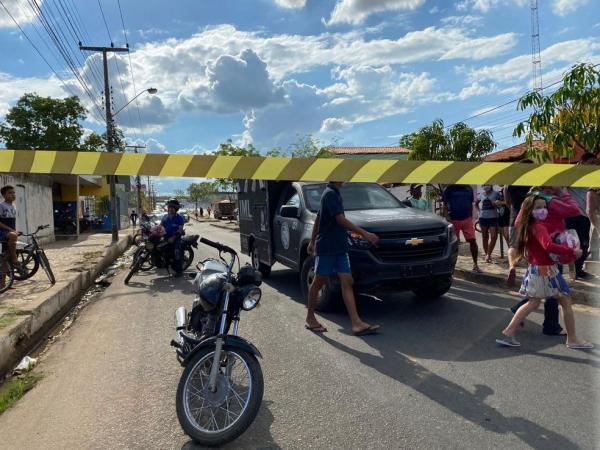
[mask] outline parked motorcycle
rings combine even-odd
[[[140,221],[140,227],[136,233],[133,238],[133,242],[136,246],[140,246],[143,243],[147,241],[151,233],[152,225],[150,221]]]
[[[236,252],[228,246],[201,238],[201,242],[218,250],[220,260],[212,259],[202,262],[193,284],[196,298],[189,314],[182,305],[175,312],[176,339],[170,342],[176,349],[177,357],[184,369],[176,393],[176,408],[179,421],[184,431],[197,443],[207,446],[218,446],[232,441],[244,432],[253,422],[261,405],[264,387],[262,370],[257,358],[262,356],[253,344],[237,335],[241,310],[248,311],[258,306],[261,296],[261,274],[248,265],[239,269],[237,275],[233,270],[237,260],[239,268],[239,258]],[[231,256],[228,262],[221,257],[223,251]]]
[[[166,268],[169,272],[174,258],[174,253],[170,244],[160,236],[150,235],[146,242],[142,242],[134,254],[133,261],[128,274],[124,281],[127,285],[132,277],[137,271],[147,271],[153,268]],[[182,265],[182,269],[185,270],[192,264],[194,257],[194,253],[193,249],[198,247],[199,235],[191,235],[181,237]]]

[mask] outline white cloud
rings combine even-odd
[[[36,16],[31,6],[29,5],[27,0],[3,0],[3,3],[6,8],[18,23],[23,26],[36,20]],[[0,28],[17,28],[14,22],[7,13],[4,8],[0,7]],[[39,7],[42,7],[43,0],[38,0]]]
[[[239,56],[221,55],[214,61],[208,62],[206,69],[206,78],[200,82],[198,86],[189,92],[184,91],[178,100],[189,107],[194,106],[204,109],[227,113],[227,112],[246,111],[252,108],[260,108],[270,103],[283,102],[283,90],[273,82],[267,69],[267,65],[251,49],[246,49]]]
[[[288,9],[300,9],[304,8],[306,4],[306,0],[275,0],[275,3],[279,6]]]
[[[529,2],[529,0],[461,0],[455,4],[457,10],[461,11],[465,11],[471,9],[484,13],[486,13],[493,8],[501,6],[511,6],[516,5],[520,7],[526,6]]]
[[[415,10],[424,4],[426,0],[338,0],[327,24],[332,25],[345,23],[357,25],[363,22],[366,18],[372,14],[387,11],[411,11]]]
[[[590,0],[554,0],[552,4],[552,9],[554,13],[560,16],[564,16],[575,11],[580,7],[586,5]]]
[[[322,133],[326,133],[343,131],[351,126],[351,123],[347,120],[340,118],[335,118],[331,117],[325,119],[322,123],[320,131]]]
[[[37,78],[33,77],[25,78],[17,78],[5,73],[0,72],[0,116],[4,116],[8,111],[21,96],[26,93],[35,93],[41,96],[46,96],[62,98],[68,95],[63,88],[60,80],[53,75],[48,78]]]
[[[541,52],[541,58],[544,68],[544,79],[548,82],[554,81],[569,66],[578,62],[588,61],[597,62],[600,58],[600,39],[594,38],[588,38],[561,42],[548,47]],[[470,80],[479,82],[488,80],[506,83],[520,82],[530,77],[532,72],[531,56],[527,54],[511,58],[503,63],[471,70],[468,74]]]

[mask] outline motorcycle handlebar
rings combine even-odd
[[[225,245],[209,240],[205,238],[200,238],[200,242],[204,244],[212,247],[220,251],[223,251],[229,253],[233,255],[237,255],[237,252],[231,248]]]

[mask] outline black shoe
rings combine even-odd
[[[589,273],[582,270],[582,271],[577,273],[576,275],[576,279],[587,280],[589,280],[595,278],[595,276]]]

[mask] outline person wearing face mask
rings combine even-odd
[[[484,192],[477,201],[477,206],[480,211],[479,218],[479,222],[481,229],[484,252],[486,255],[486,263],[492,263],[492,253],[496,245],[499,223],[499,219],[498,206],[500,206],[500,194],[494,190],[492,185],[483,185]]]
[[[548,215],[544,222],[549,234],[553,236],[566,230],[565,218],[578,216],[580,210],[577,203],[566,190],[556,187],[532,187],[530,195],[541,195],[547,202]],[[552,297],[547,297],[544,306],[544,313],[543,334],[550,335],[561,335],[565,333],[559,323],[558,301]],[[521,306],[527,303],[528,299],[527,297],[510,309],[515,314]],[[515,227],[518,228],[523,216],[523,208],[521,208],[515,220]],[[519,246],[519,239],[518,232],[515,241]],[[516,258],[517,262],[520,257]]]
[[[517,253],[520,257],[526,256],[529,264],[528,269],[521,286],[520,293],[529,299],[517,311],[510,322],[496,342],[502,346],[519,347],[520,343],[515,338],[516,331],[528,315],[537,309],[544,298],[557,297],[562,307],[567,337],[566,346],[572,349],[593,349],[593,344],[579,340],[576,334],[573,309],[572,310],[569,286],[549,253],[561,255],[576,259],[582,255],[582,249],[573,249],[567,246],[554,243],[548,228],[547,220],[549,216],[548,204],[544,195],[534,195],[527,198],[523,203],[521,211],[521,219],[518,224],[519,242]]]

